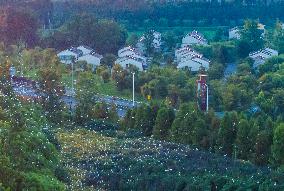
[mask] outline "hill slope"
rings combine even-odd
[[[229,158],[220,156],[183,145],[174,144],[137,136],[130,136],[122,132],[113,130],[97,132],[79,128],[75,130],[57,132],[57,136],[62,146],[62,154],[65,162],[71,173],[69,174],[74,174],[70,188],[87,190],[93,188],[107,190],[202,190],[210,190],[214,188],[218,190],[236,189],[277,190],[283,190],[284,186],[280,180],[284,178],[283,174],[279,174],[275,173],[268,168],[259,168],[247,163],[240,161],[234,161]]]

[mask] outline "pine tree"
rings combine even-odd
[[[226,113],[224,117],[221,121],[220,128],[218,133],[217,144],[217,150],[222,153],[227,155],[232,156],[234,143],[235,142],[237,126],[237,122],[238,118],[237,113],[233,112],[231,113]]]
[[[273,140],[272,151],[272,155],[273,161],[275,165],[284,165],[284,123],[280,123],[276,128],[274,132]]]
[[[174,110],[172,108],[166,107],[162,107],[158,112],[153,131],[153,134],[154,138],[162,140],[165,140],[169,138],[169,131],[174,120],[175,116]]]
[[[153,125],[154,127],[155,122],[155,118],[152,117],[156,115],[154,113],[151,109],[150,106],[144,105],[143,105],[138,108],[135,116],[135,128],[141,130],[145,136],[149,136],[152,135]]]
[[[236,139],[236,143],[238,155],[239,158],[246,160],[248,160],[253,152],[254,147],[253,147],[255,135],[257,130],[257,126],[251,126],[249,122],[245,119],[241,119],[238,125],[238,127]]]

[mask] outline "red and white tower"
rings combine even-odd
[[[209,111],[208,110],[208,86],[206,82],[206,79],[207,75],[201,74],[199,76],[199,80],[195,81],[197,82],[197,95],[198,105],[201,110],[205,112]]]

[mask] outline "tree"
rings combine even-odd
[[[85,71],[87,72],[81,72],[78,78],[77,86],[76,97],[78,103],[75,112],[75,119],[77,123],[82,124],[90,120],[95,116],[94,115],[93,109],[95,105],[95,97],[97,93],[97,85],[98,85],[96,80],[91,72]]]
[[[267,165],[269,161],[269,159],[271,155],[271,147],[273,139],[272,135],[269,130],[262,130],[257,134],[255,143],[254,147],[255,153],[254,159],[254,163],[261,166]]]
[[[61,76],[60,72],[56,66],[52,66],[41,69],[39,72],[39,92],[41,92],[42,96],[42,102],[43,108],[44,108],[49,119],[50,119],[56,123],[60,123],[62,122],[62,118],[63,104],[61,100],[61,96],[64,94],[64,90],[60,83],[61,81]]]
[[[119,90],[128,89],[132,87],[132,72],[137,73],[138,69],[134,66],[131,65],[128,69],[123,69],[120,65],[116,64],[115,64],[112,70],[112,78],[115,82],[117,87]]]
[[[69,48],[64,45],[78,46],[82,44],[89,46],[93,48],[100,53],[103,54],[109,53],[116,54],[119,48],[124,45],[127,38],[127,33],[119,24],[114,21],[108,20],[100,20],[96,19],[93,15],[84,13],[84,14],[75,15],[66,22],[62,27],[60,32],[55,32],[52,36],[48,37],[47,41],[53,40],[56,42],[46,42],[47,45],[51,44],[60,49]]]
[[[94,44],[92,47],[99,52],[103,54],[108,53],[117,54],[118,49],[125,44],[127,37],[127,32],[117,23],[113,21],[105,20],[101,21],[99,21],[98,25],[95,29],[95,36],[93,40]],[[90,39],[87,40],[91,41]]]
[[[93,114],[94,118],[99,119],[106,120],[108,117],[108,111],[107,104],[104,102],[100,103],[96,103],[93,109]]]
[[[154,35],[153,30],[149,30],[149,31],[145,33],[143,37],[144,37],[143,43],[145,47],[147,55],[152,55],[154,52],[154,47],[153,43],[154,39]]]
[[[244,40],[241,40],[237,42],[236,49],[237,49],[236,51],[239,58],[244,58],[248,56],[251,51],[250,44]]]
[[[280,54],[283,53],[284,53],[284,30],[282,24],[283,23],[277,22],[275,27],[272,39],[274,47],[278,50]]]
[[[233,112],[231,113],[225,113],[225,115],[223,119],[221,121],[220,128],[218,134],[217,147],[217,151],[227,155],[232,156],[234,143],[235,141],[237,130],[237,124],[238,118],[237,113]]]
[[[106,54],[101,60],[101,65],[111,68],[112,68],[115,63],[116,57],[115,55],[111,54]]]
[[[247,160],[251,157],[251,155],[254,151],[253,152],[254,147],[253,146],[255,137],[258,130],[257,128],[256,130],[256,126],[250,126],[249,122],[245,119],[241,119],[238,125],[238,128],[236,138],[236,145],[238,156],[238,157],[242,159]]]
[[[174,47],[175,49],[177,42],[177,38],[176,40],[175,35],[174,33],[170,31],[170,32],[165,33],[163,37],[163,41],[164,41],[168,51],[171,51]]]
[[[135,47],[137,44],[139,39],[137,35],[138,34],[131,34],[129,38],[127,39],[126,44],[130,46]]]
[[[274,164],[278,166],[283,165],[284,165],[284,123],[282,123],[278,125],[274,131],[273,139],[272,150],[272,157]]]
[[[219,79],[223,78],[225,69],[223,64],[215,63],[213,63],[212,66],[211,65],[208,71],[208,75],[211,81],[212,80]]]
[[[33,105],[32,107],[28,104],[22,105],[18,104],[14,99],[13,106],[7,103],[5,112],[7,116],[0,119],[0,172],[0,181],[4,186],[13,190],[27,190],[31,189],[40,190],[65,190],[64,186],[55,176],[55,169],[60,166],[58,154],[53,144],[50,143],[41,129],[43,124],[46,125],[45,117],[40,114],[43,112]]]
[[[111,76],[110,71],[110,69],[105,66],[98,66],[96,69],[96,74],[97,74],[101,77],[104,82],[105,83],[109,81]]]
[[[38,24],[36,19],[26,10],[14,9],[16,8],[9,6],[11,7],[5,7],[0,10],[2,14],[0,21],[0,41],[6,42],[4,43],[8,45],[11,44],[16,44],[22,42],[26,43],[29,46],[34,46],[37,42],[38,38],[37,34]]]
[[[161,78],[151,80],[150,82],[145,84],[141,87],[142,95],[145,97],[147,97],[147,95],[150,95],[155,98],[163,98],[168,95],[167,82],[165,78],[166,77],[159,77]]]
[[[135,118],[135,123],[134,127],[137,129],[141,130],[145,136],[149,136],[152,135],[152,131],[155,124],[155,115],[156,117],[155,111],[153,111],[151,107],[144,104],[137,108]]]
[[[205,123],[204,116],[193,102],[188,104],[183,104],[181,105],[173,123],[170,132],[170,136],[171,140],[172,140],[179,143],[188,144],[193,144],[200,147],[206,148],[208,149],[210,145],[209,140],[210,142],[209,133],[208,135],[209,125]]]
[[[241,41],[247,42],[249,46],[247,48],[249,49],[249,53],[251,51],[255,51],[263,47],[264,43],[263,39],[261,35],[262,35],[262,31],[258,29],[258,24],[256,21],[250,20],[246,20],[244,24],[244,28],[241,32]]]
[[[155,123],[154,129],[153,130],[153,134],[154,138],[162,140],[165,140],[169,138],[169,131],[174,120],[175,116],[175,114],[172,108],[170,108],[165,106],[160,109],[159,109]]]
[[[121,123],[121,125],[123,129],[123,130],[127,130],[134,129],[135,125],[135,121],[136,109],[131,110],[130,108],[129,111],[128,109]]]
[[[229,55],[227,50],[225,46],[221,45],[214,45],[213,48],[213,54],[214,58],[213,58],[215,62],[220,63],[224,65],[226,65],[226,63],[227,63],[229,59]]]

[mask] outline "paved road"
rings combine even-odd
[[[97,101],[106,103],[109,105],[115,104],[115,105],[117,108],[117,112],[119,116],[120,117],[124,117],[128,109],[134,108],[132,100],[129,100],[122,98],[112,96],[104,95],[99,95],[97,96],[96,97]],[[27,86],[19,84],[14,84],[13,86],[14,92],[18,95],[30,97],[34,98],[39,97],[40,97],[35,90],[31,86]],[[62,96],[62,101],[68,106],[72,109],[74,110],[76,105],[77,105],[77,101],[73,93],[73,95],[68,94],[70,95],[66,95]],[[135,102],[135,107],[141,104],[141,102]]]
[[[237,64],[235,63],[228,63],[226,69],[225,67],[224,75],[225,80],[226,79],[237,72]]]

